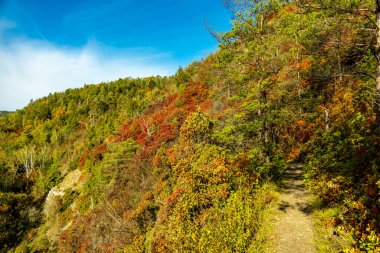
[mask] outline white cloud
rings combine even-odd
[[[55,46],[45,41],[37,40],[22,39],[18,38],[0,42],[0,110],[12,110],[19,109],[26,105],[31,99],[36,99],[57,91],[63,91],[68,88],[80,87],[85,84],[98,83],[105,81],[110,81],[125,77],[142,77],[154,75],[169,75],[174,73],[178,65],[174,64],[169,54],[155,53],[154,51],[146,49],[132,49],[122,50],[104,46],[95,41],[91,41],[80,49]],[[12,23],[3,25],[7,29]]]

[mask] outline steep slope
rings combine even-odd
[[[29,252],[48,251],[71,252],[173,252],[177,251],[240,252],[262,251],[268,239],[264,229],[268,208],[275,200],[271,182],[281,178],[287,161],[304,159],[307,182],[320,198],[322,211],[337,207],[342,211],[325,222],[341,233],[353,235],[353,249],[374,250],[379,247],[379,150],[380,140],[375,128],[372,76],[376,66],[372,28],[372,23],[362,15],[353,15],[340,10],[349,8],[375,8],[370,1],[326,1],[303,1],[299,3],[272,0],[263,2],[247,1],[240,5],[229,2],[235,17],[233,30],[217,36],[221,46],[218,51],[199,62],[195,62],[171,77],[153,77],[141,79],[123,79],[49,95],[30,104],[23,109],[0,118],[0,220],[1,224],[0,243],[3,251]]]

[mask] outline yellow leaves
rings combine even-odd
[[[349,84],[343,85],[338,83],[331,86],[331,91],[333,88],[331,102],[326,105],[329,116],[330,126],[335,122],[337,122],[347,118],[352,115],[357,111],[355,100],[355,93],[354,84]],[[321,120],[325,120],[324,106],[320,105],[319,109],[321,117]]]
[[[353,248],[349,249],[345,249],[344,252],[345,253],[356,253],[357,251]]]
[[[352,248],[351,251],[346,251],[344,252],[368,252],[379,253],[380,251],[380,234],[375,232],[374,228],[367,224],[366,230],[362,232],[357,230],[354,233],[357,239],[360,246],[360,250],[356,249],[358,251],[352,251],[353,250]],[[360,251],[363,249],[365,251]]]
[[[219,157],[221,158],[214,159],[211,163],[207,164],[204,164],[201,168],[204,172],[210,175],[210,182],[216,184],[214,183],[219,183],[225,181],[226,177],[227,179],[228,174],[231,170],[230,169],[226,163],[226,159],[223,157]]]
[[[357,201],[353,201],[351,205],[352,207],[353,208],[359,210],[364,210],[365,208],[365,207],[361,202]]]
[[[10,206],[4,203],[0,205],[0,212],[7,212],[10,208]]]
[[[338,233],[343,234],[347,233],[346,229],[342,226],[338,226],[337,229]]]
[[[353,95],[351,90],[345,90],[347,91],[342,90],[340,94],[335,94],[338,96],[334,96],[332,103],[333,105],[331,108],[330,112],[331,116],[336,116],[339,120],[348,114],[350,114],[354,113],[353,102]]]
[[[198,241],[197,238],[197,237],[195,233],[191,233],[191,237],[195,243],[196,242]]]
[[[0,149],[0,160],[3,160],[7,157],[4,151],[5,150]]]
[[[200,112],[195,112],[190,114],[184,123],[181,127],[180,132],[181,140],[185,142],[191,141],[192,140],[196,141],[200,141],[204,139],[211,131],[213,124],[209,118],[204,114]]]
[[[66,111],[65,107],[59,107],[55,109],[54,108],[53,115],[53,119],[62,120],[66,112]]]
[[[167,252],[168,250],[167,246],[165,241],[161,240],[157,243],[157,244],[155,248],[155,251],[159,253],[163,252]]]

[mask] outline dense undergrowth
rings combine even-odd
[[[307,163],[307,180],[319,197],[318,212],[340,210],[327,216],[326,225],[334,227],[338,233],[352,235],[352,244],[346,249],[354,252],[379,250],[380,182],[379,160],[380,140],[375,128],[373,82],[375,67],[373,27],[370,10],[374,8],[371,1],[272,1],[247,1],[240,5],[228,2],[234,15],[232,31],[216,35],[220,45],[219,50],[205,59],[178,70],[175,76],[119,80],[53,94],[33,102],[23,109],[0,118],[0,243],[2,252],[41,252],[48,251],[71,252],[249,252],[262,251],[267,239],[264,232],[266,211],[275,198],[270,181],[280,179],[287,161],[301,160]]]

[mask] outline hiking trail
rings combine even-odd
[[[313,228],[312,219],[310,215],[310,208],[308,194],[307,190],[305,188],[302,180],[303,166],[302,164],[290,164],[284,173],[284,177],[280,191],[280,194],[278,208],[278,215],[275,219],[273,239],[274,245],[274,252],[283,253],[312,253],[316,252],[316,247],[313,238]]]

